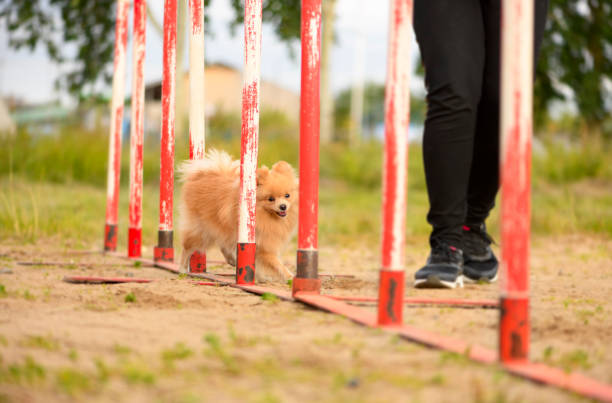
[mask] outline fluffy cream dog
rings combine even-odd
[[[215,244],[219,247],[228,264],[235,266],[238,231],[238,217],[240,164],[223,151],[211,150],[206,154],[205,159],[185,162],[180,168],[183,183],[180,208],[182,249],[181,268],[186,272],[191,254],[195,251],[205,251]],[[257,170],[256,231],[256,280],[287,280],[294,275],[280,262],[279,255],[296,228],[298,216],[298,182],[293,169],[287,162],[279,161],[269,169],[264,166]]]

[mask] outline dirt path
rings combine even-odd
[[[256,402],[297,401],[581,401],[574,395],[509,376],[498,369],[468,362],[463,356],[432,350],[394,338],[379,330],[363,328],[347,320],[293,303],[264,299],[227,287],[197,286],[194,281],[151,268],[126,266],[124,260],[96,255],[71,255],[48,252],[58,245],[21,246],[0,244],[0,315],[0,401],[120,401],[141,402],[251,401]],[[534,239],[532,257],[532,359],[588,374],[601,381],[612,383],[612,350],[608,345],[612,338],[612,240],[576,235],[559,238]],[[407,307],[405,322],[496,348],[497,310],[420,307]],[[357,279],[324,280],[324,293],[376,295],[377,259],[375,248],[363,247],[357,260],[354,250],[321,250],[321,271],[356,274]],[[470,298],[497,298],[498,285],[466,285],[465,289],[453,291],[424,291],[407,288],[407,295]],[[60,281],[67,275],[133,276],[155,279],[150,284],[76,285]],[[408,246],[408,279],[426,256],[420,241]],[[18,260],[74,261],[72,266],[20,266]]]

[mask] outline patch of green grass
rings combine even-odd
[[[559,360],[559,364],[566,372],[570,372],[576,369],[589,369],[592,367],[592,363],[590,362],[588,354],[586,351],[579,349],[566,353],[561,356]]]
[[[447,351],[442,351],[439,356],[439,360],[440,364],[454,363],[462,365],[466,365],[470,362],[467,354],[461,354],[453,352]]]
[[[136,297],[132,291],[125,296],[124,301],[127,303],[132,303],[136,302]]]
[[[5,286],[6,285],[0,284],[0,298],[3,298],[8,296],[8,293]]]
[[[141,268],[142,266],[142,262],[140,261],[134,261],[133,264],[134,267],[137,268]]]
[[[129,347],[118,344],[115,344],[113,347],[114,352],[119,355],[128,355],[132,353],[133,352],[131,348]]]
[[[271,392],[265,392],[256,399],[255,400],[256,403],[280,403],[283,401],[282,400]]]
[[[261,299],[265,301],[276,302],[280,301],[279,300],[277,296],[271,293],[265,292],[261,295]]]
[[[193,351],[187,347],[184,343],[179,342],[175,344],[172,348],[162,351],[161,356],[166,366],[173,367],[174,361],[179,360],[183,360],[193,355]]]
[[[88,376],[85,375],[80,371],[70,368],[66,368],[58,370],[56,377],[56,381],[59,388],[64,392],[72,396],[80,392],[85,391],[91,388],[91,382]]]
[[[106,177],[107,132],[92,133],[67,127],[56,138],[34,139],[24,133],[9,139],[0,139],[0,167],[0,207],[0,238],[30,242],[46,237],[69,239],[78,246],[88,247],[98,241],[100,212],[104,211],[106,199],[104,185]],[[570,232],[585,232],[612,235],[612,192],[607,191],[612,185],[612,164],[608,164],[611,145],[567,149],[549,144],[546,155],[533,157],[532,230],[538,234],[564,234]],[[320,224],[320,243],[350,247],[356,244],[377,245],[380,237],[380,226],[382,146],[379,142],[367,142],[350,149],[341,144],[332,144],[321,149]],[[426,237],[431,230],[426,218],[428,203],[420,145],[411,144],[409,149],[408,192],[406,223],[408,236]],[[266,116],[270,131],[260,143],[260,163],[269,165],[282,158],[297,167],[297,139],[292,124],[272,113]],[[240,149],[239,129],[232,114],[222,113],[209,123],[211,130],[206,145],[228,151],[237,157]],[[145,193],[152,201],[158,197],[159,159],[159,145],[152,141],[145,151]],[[144,203],[143,208],[143,244],[155,244],[158,209],[156,203]],[[119,220],[126,223],[128,211],[128,154],[126,145],[122,157],[122,188],[120,193]],[[177,164],[187,157],[188,147],[177,138]],[[495,236],[499,231],[498,214],[494,211],[489,220],[489,229]],[[117,238],[120,244],[127,242],[125,231],[120,231]]]
[[[110,375],[110,370],[103,360],[97,357],[94,361],[96,368],[97,373],[97,377],[99,381],[104,383],[105,382],[109,379]]]
[[[3,335],[0,335],[0,345],[3,346],[8,346],[8,342],[7,338]],[[1,363],[1,358],[0,361]]]
[[[79,357],[78,353],[75,349],[71,349],[68,354],[69,359],[74,362],[76,362],[77,361]]]
[[[128,383],[133,384],[139,383],[147,385],[153,385],[156,381],[154,373],[149,370],[147,366],[142,363],[132,362],[126,362],[120,369],[120,374]]]
[[[215,357],[221,361],[228,372],[235,374],[239,373],[239,367],[235,359],[222,347],[221,342],[219,338],[216,334],[212,333],[208,333],[203,337],[204,342],[208,344],[208,348],[204,353],[210,356]]]
[[[29,301],[34,301],[36,298],[37,297],[28,290],[24,290],[22,294],[23,298]]]
[[[554,348],[551,346],[547,346],[543,352],[542,356],[542,360],[545,362],[551,362],[554,351]]]
[[[44,367],[38,363],[32,358],[27,356],[22,364],[10,364],[6,367],[0,367],[0,383],[4,382],[11,383],[27,383],[31,384],[37,381],[42,380],[46,377],[46,371]]]
[[[26,337],[21,344],[26,347],[30,347],[42,349],[48,351],[59,351],[59,342],[50,336],[31,335]]]

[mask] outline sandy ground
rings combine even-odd
[[[264,402],[339,401],[541,402],[582,401],[580,397],[508,375],[496,367],[472,363],[460,355],[429,349],[299,304],[265,299],[227,287],[194,285],[194,280],[146,267],[136,267],[120,259],[95,255],[65,253],[64,248],[51,241],[33,246],[0,244],[0,306],[0,401],[110,401],[153,402],[242,401]],[[612,239],[571,234],[561,238],[534,238],[532,252],[532,342],[531,359],[586,374],[602,382],[612,383],[612,258]],[[496,348],[498,311],[492,310],[421,306],[407,306],[404,316],[407,323]],[[356,279],[328,279],[323,282],[323,293],[376,296],[377,247],[365,246],[356,250],[320,250],[321,272],[355,274]],[[479,284],[456,290],[417,290],[408,285],[405,295],[466,298],[498,298],[498,285]],[[75,285],[61,281],[66,275],[131,276],[156,280],[149,284]],[[427,256],[421,241],[408,244],[408,280]],[[24,266],[16,263],[24,261],[72,262],[70,266]],[[228,270],[228,266],[214,266],[211,270]],[[285,259],[290,263],[294,257],[288,252]],[[288,290],[285,284],[270,285]],[[214,252],[209,258],[220,259]]]

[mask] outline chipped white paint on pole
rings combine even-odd
[[[142,180],[143,170],[144,96],[145,92],[144,81],[145,43],[146,11],[146,4],[145,0],[134,0],[134,18],[132,82],[131,122],[130,143],[130,184],[129,227],[140,229],[142,226]]]
[[[410,51],[412,11],[412,0],[391,0],[390,15],[387,78],[385,93],[385,139],[383,189],[382,252],[382,267],[386,270],[403,270],[405,257],[405,231],[408,130],[409,120],[409,88],[410,66]]]
[[[245,5],[244,35],[245,43],[245,58],[242,101],[242,124],[240,190],[239,213],[238,243],[255,243],[255,237],[256,178],[259,120],[259,97],[260,75],[261,42],[262,0],[246,0]]]
[[[173,227],[173,201],[174,179],[175,109],[176,48],[177,32],[177,0],[165,0],[164,5],[163,59],[162,84],[162,106],[160,184],[160,208],[159,231],[171,231]]]
[[[114,68],[112,88],[110,132],[109,149],[109,155],[107,177],[107,193],[106,224],[117,225],[119,181],[121,149],[122,125],[124,102],[126,64],[126,52],[128,29],[127,20],[129,9],[129,0],[117,0],[117,11],[114,56]]]
[[[321,38],[321,0],[303,0],[301,12],[301,80],[300,103],[300,140],[299,173],[300,178],[299,201],[298,250],[303,251],[316,251],[318,244],[318,201],[319,167],[320,106],[320,60]]]
[[[189,114],[190,136],[190,159],[202,159],[205,151],[205,88],[204,75],[205,71],[204,46],[204,0],[189,0],[190,8],[190,49],[189,53],[190,63],[189,77],[190,83],[190,97]]]
[[[532,124],[533,60],[534,2],[529,0],[504,0],[502,12],[502,54],[501,77],[501,150],[500,167],[502,190],[501,212],[502,218],[502,292],[516,296],[525,296],[528,289],[528,270],[530,219],[530,171]]]

